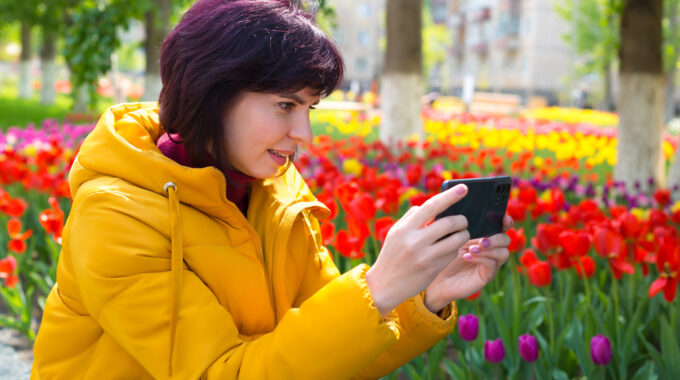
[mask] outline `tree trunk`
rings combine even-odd
[[[677,65],[674,61],[669,67],[669,69],[666,75],[665,121],[668,122],[675,116],[675,97],[674,95],[676,86],[675,85],[676,69]],[[669,26],[668,25],[669,32],[668,34],[671,38],[671,42],[675,42],[675,37],[678,32],[678,0],[669,0],[668,18]]]
[[[20,64],[19,93],[19,97],[24,99],[32,97],[31,76],[30,68],[31,52],[31,25],[25,22],[21,22],[21,45]]]
[[[658,186],[666,186],[662,145],[664,94],[664,82],[662,52],[662,26],[663,0],[625,0],[621,24],[620,67],[620,86],[618,100],[619,119],[618,134],[617,160],[614,173],[615,180],[624,181],[629,189],[633,189],[635,181],[645,186],[650,178]]]
[[[42,87],[41,90],[41,103],[46,104],[53,104],[55,100],[56,92],[55,93],[56,71],[55,59],[56,55],[56,36],[50,31],[42,29],[43,38],[41,50]]]
[[[160,47],[169,30],[171,4],[171,0],[155,0],[154,5],[145,15],[145,25],[146,37],[145,41],[146,59],[145,86],[143,100],[148,101],[157,101],[162,85],[160,74]]]
[[[675,97],[674,95],[676,87],[675,84],[676,69],[674,64],[666,74],[665,99],[665,116],[664,121],[667,122],[671,120],[675,115]]]
[[[88,112],[89,102],[89,95],[87,85],[82,85],[72,90],[75,91],[74,101],[72,109],[73,113],[80,114]]]
[[[422,0],[387,0],[387,44],[385,58],[385,68],[382,80],[381,96],[382,123],[380,129],[380,140],[387,145],[394,147],[397,141],[404,140],[415,135],[422,139],[423,135],[422,124],[420,113],[421,108],[420,99],[423,91],[422,68],[422,51],[421,24]]]
[[[612,80],[613,74],[612,65],[611,61],[606,61],[604,69],[605,103],[605,110],[610,111],[614,111],[615,103],[612,85],[614,84]]]

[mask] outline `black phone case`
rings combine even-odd
[[[468,188],[467,195],[462,199],[438,215],[436,219],[451,215],[464,215],[468,221],[468,230],[472,239],[490,236],[502,232],[502,221],[505,214],[510,193],[512,182],[509,176],[490,177],[452,180],[445,181],[440,188],[442,192],[460,183],[466,184]]]

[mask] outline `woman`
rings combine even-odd
[[[300,144],[312,143],[308,111],[341,82],[342,62],[336,47],[313,23],[309,15],[284,0],[200,0],[193,5],[162,45],[161,70],[163,86],[158,105],[147,103],[125,104],[109,108],[82,146],[69,177],[74,203],[65,229],[55,288],[49,294],[36,344],[32,378],[312,379],[376,378],[389,373],[450,334],[456,322],[455,300],[478,291],[507,259],[509,239],[505,234],[470,242],[463,216],[444,218],[430,224],[435,215],[466,195],[464,185],[433,197],[421,207],[413,207],[392,228],[376,263],[370,269],[365,263],[341,275],[321,242],[318,219],[329,215],[328,209],[316,200],[292,164]],[[435,242],[451,231],[452,237]]]

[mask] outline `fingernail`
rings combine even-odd
[[[508,215],[508,220],[509,218],[510,225],[514,225],[514,221],[512,217]]]
[[[479,246],[480,245],[472,245],[471,247],[470,245],[469,251],[476,254],[480,252],[481,250]]]
[[[469,253],[465,253],[467,254],[464,254],[463,258],[466,260],[468,260],[472,259],[472,255]]]
[[[458,185],[456,189],[456,193],[459,194],[464,194],[466,190],[466,186],[464,185]]]
[[[490,240],[486,239],[483,239],[481,242],[482,249],[483,248],[489,248],[489,247],[491,244]]]

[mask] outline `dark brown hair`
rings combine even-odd
[[[195,162],[203,161],[206,149],[210,144],[216,163],[225,164],[224,135],[222,124],[223,113],[243,91],[274,93],[290,93],[309,87],[316,89],[321,96],[326,96],[339,85],[343,74],[343,62],[337,47],[314,23],[312,16],[287,0],[198,0],[187,12],[162,44],[160,60],[162,87],[159,99],[159,122],[168,133],[179,134],[186,149]]]

